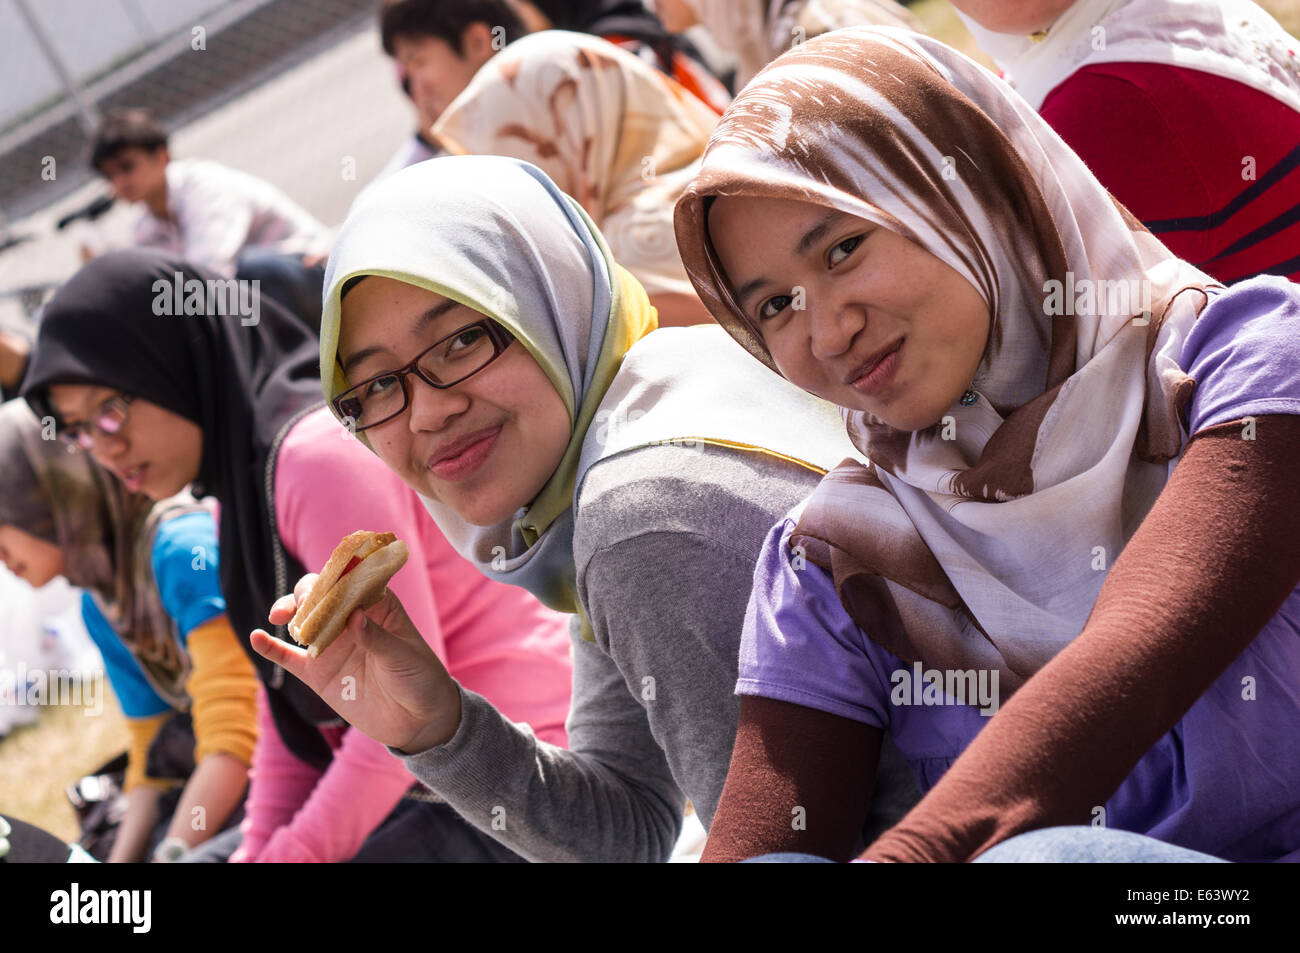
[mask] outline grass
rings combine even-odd
[[[67,841],[75,841],[80,833],[75,814],[65,794],[66,785],[90,772],[126,748],[128,737],[125,720],[112,693],[105,688],[102,710],[96,716],[83,706],[53,706],[42,709],[38,721],[29,726],[18,728],[0,742],[0,812],[32,823]]]

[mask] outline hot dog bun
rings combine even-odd
[[[407,547],[391,533],[360,531],[348,536],[338,544],[307,597],[299,606],[288,626],[289,633],[300,645],[308,646],[311,657],[317,657],[342,631],[353,610],[371,605],[380,599],[391,577],[403,566],[409,555]],[[354,559],[358,561],[349,572]]]

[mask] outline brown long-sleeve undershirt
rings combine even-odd
[[[1093,806],[1104,804],[1148,749],[1171,728],[1261,630],[1300,582],[1300,496],[1294,486],[1300,470],[1300,416],[1257,417],[1252,440],[1240,421],[1206,428],[1192,437],[1162,494],[1112,568],[1083,631],[1004,705],[921,802],[862,855],[876,861],[966,861],[1017,833],[1056,825],[1088,823]],[[843,860],[869,795],[879,729],[781,701],[745,697],[730,771],[703,859],[732,860],[790,849]],[[812,805],[803,831],[791,828],[791,805]]]

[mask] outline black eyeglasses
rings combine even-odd
[[[433,344],[404,367],[374,376],[350,388],[334,399],[332,403],[339,416],[348,421],[355,432],[361,432],[387,422],[404,412],[410,401],[408,376],[412,374],[436,389],[448,389],[483,369],[500,355],[515,338],[495,321],[487,318],[460,328]]]
[[[120,433],[127,421],[131,402],[135,399],[133,395],[124,394],[112,397],[101,404],[95,413],[84,422],[63,427],[58,434],[59,439],[73,449],[88,451],[93,449],[98,438],[114,436]]]

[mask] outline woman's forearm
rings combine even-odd
[[[158,820],[158,801],[161,791],[156,787],[146,784],[140,784],[126,793],[127,809],[119,826],[113,846],[107,859],[108,863],[131,863],[143,860],[151,834]]]
[[[879,757],[881,730],[869,725],[777,699],[748,695],[741,697],[740,721],[728,776],[701,861],[732,862],[766,854],[792,852],[812,854],[841,862],[850,859],[866,819]]]
[[[658,311],[658,327],[681,327],[709,323],[714,319],[695,294],[662,293],[651,296],[651,303]]]
[[[245,806],[246,817],[241,827],[244,837],[237,857],[251,861],[256,858],[270,837],[282,826],[288,824],[309,796],[323,773],[294,756],[280,737],[272,718],[264,689],[258,688],[259,735],[253,758],[248,796]]]
[[[190,847],[200,845],[219,830],[242,800],[248,781],[248,769],[241,761],[226,752],[217,751],[207,755],[198,765],[187,783],[173,815],[167,836],[181,840]]]
[[[5,331],[0,330],[0,383],[7,391],[16,391],[23,378],[30,355],[30,346],[24,339]]]
[[[1244,439],[1240,422],[1209,428],[1191,439],[1165,490],[1114,565],[1082,633],[1016,693],[912,812],[868,848],[864,856],[878,861],[965,861],[1016,833],[1052,825],[1087,823],[1094,807],[1104,804],[1150,747],[1173,726],[1266,625],[1300,581],[1300,507],[1295,506],[1294,479],[1300,468],[1300,416],[1258,417],[1253,439]]]

